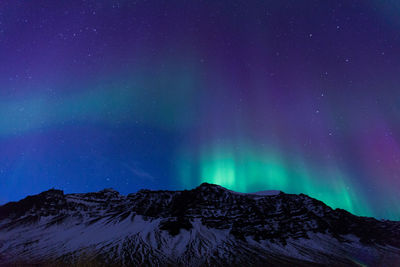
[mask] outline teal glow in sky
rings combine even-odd
[[[290,0],[278,1],[221,1],[205,3],[201,1],[94,1],[17,1],[5,0],[0,6],[0,204],[55,187],[70,192],[87,192],[112,187],[126,194],[142,188],[159,189],[175,189],[192,188],[205,181],[218,184],[242,192],[266,190],[281,190],[287,193],[304,193],[321,200],[334,208],[343,208],[355,214],[400,220],[400,24],[398,1],[315,1],[308,3]]]

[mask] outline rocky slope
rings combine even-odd
[[[111,189],[93,193],[67,195],[58,190],[51,190],[0,207],[0,265],[21,264],[75,264],[83,259],[105,265],[126,266],[315,266],[321,265],[340,266],[400,266],[400,222],[385,221],[356,216],[339,209],[333,210],[322,202],[302,194],[298,195],[286,194],[278,191],[249,194],[237,193],[215,185],[205,183],[194,189],[187,191],[156,191],[144,190],[124,196]]]

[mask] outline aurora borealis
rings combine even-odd
[[[157,0],[15,1],[8,0],[0,2],[0,204],[55,187],[68,192],[87,192],[112,187],[124,194],[143,188],[158,189],[189,189],[205,181],[219,184],[233,190],[248,192],[264,190],[281,190],[287,193],[304,193],[321,200],[335,208],[342,208],[359,215],[400,220],[400,21],[398,1],[294,1],[161,1]]]

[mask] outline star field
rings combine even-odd
[[[87,192],[112,187],[126,194],[142,188],[159,189],[189,189],[203,182],[217,183],[230,189],[245,192],[265,190],[281,190],[288,193],[306,193],[336,208],[342,208],[359,215],[390,219],[400,219],[400,19],[398,1],[255,1],[162,1],[158,0],[122,1],[101,0],[51,1],[15,1],[5,0],[0,6],[0,204],[55,187],[68,192]]]

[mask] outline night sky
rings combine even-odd
[[[0,203],[16,200],[55,187],[68,193],[96,191],[111,187],[125,194],[144,188],[155,189],[190,189],[204,182],[216,183],[236,191],[282,190],[287,193],[304,193],[321,200],[335,208],[340,207],[359,215],[400,220],[400,2],[396,0],[334,1],[290,0],[268,1],[196,1],[73,0],[67,1],[43,0],[32,1],[4,0],[0,2]]]

